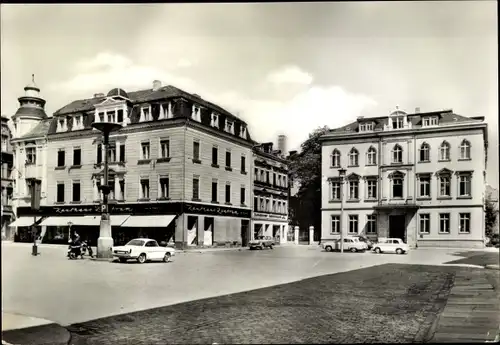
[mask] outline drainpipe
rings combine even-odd
[[[414,181],[414,190],[413,194],[415,205],[417,204],[416,196],[417,194],[417,188],[416,167],[417,158],[416,141],[416,134],[413,135],[414,147],[414,153],[413,151],[414,157],[413,163]],[[418,217],[416,213],[415,216],[415,247],[418,248]],[[432,189],[432,184],[428,187]]]
[[[187,128],[189,121],[189,117],[187,117],[185,123],[184,128],[183,151],[183,178],[182,182],[183,188],[183,193],[181,207],[181,216],[183,217],[182,226],[183,224],[182,235],[182,250],[185,250],[185,240],[186,242],[185,235],[187,227],[187,218],[184,213],[184,204],[186,201],[185,188],[186,180],[185,182],[186,170],[186,138]]]
[[[381,173],[382,173],[382,169],[381,167],[383,163],[382,158],[382,137],[379,133],[378,138],[378,181],[382,182],[382,178]],[[377,186],[379,190],[377,192],[378,205],[380,205],[383,191],[381,187],[382,183],[379,183],[378,184]],[[379,220],[379,216],[381,212],[379,210],[377,213],[377,223]],[[377,231],[377,240],[378,242],[379,233],[378,228]]]

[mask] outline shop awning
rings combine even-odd
[[[50,217],[43,221],[40,225],[49,226],[68,226],[69,221],[72,226],[100,226],[101,215],[97,216],[66,216]],[[112,226],[120,226],[130,215],[111,215],[110,218]]]
[[[172,221],[176,216],[174,215],[151,215],[147,216],[131,216],[120,226],[125,227],[167,227]]]
[[[13,222],[8,225],[10,227],[25,227],[33,225],[35,222],[35,217],[29,216],[25,217],[20,217],[18,218]],[[40,220],[41,217],[36,217],[36,221]]]

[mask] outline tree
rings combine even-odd
[[[310,137],[301,144],[301,151],[290,158],[290,176],[292,180],[297,182],[301,185],[294,201],[290,206],[293,208],[292,213],[292,224],[298,224],[301,230],[307,230],[312,224],[315,229],[314,234],[315,236],[314,241],[319,240],[321,235],[321,143],[319,139],[321,136],[329,131],[328,126],[318,128],[308,135]]]
[[[488,197],[486,198],[485,199],[485,227],[486,237],[491,238],[495,231],[494,231],[497,224],[497,219],[498,211],[495,203]]]

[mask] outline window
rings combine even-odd
[[[459,233],[470,233],[470,213],[460,213],[459,216],[459,222],[460,224]]]
[[[119,181],[120,195],[121,199],[119,200],[125,200],[125,180],[123,179]]]
[[[192,195],[193,200],[199,200],[199,187],[200,185],[199,180],[199,176],[194,176],[193,181],[193,197]]]
[[[338,215],[332,215],[331,218],[331,233],[333,234],[340,233],[340,216]]]
[[[218,148],[216,147],[212,147],[212,165],[214,166],[218,166]]]
[[[367,228],[366,233],[369,234],[376,234],[377,232],[377,226],[376,228],[377,222],[376,215],[374,214],[369,214],[371,215],[367,215]]]
[[[470,153],[470,148],[471,148],[470,144],[467,140],[463,140],[460,146],[460,159],[464,159],[467,160],[471,158]]]
[[[117,156],[116,155],[116,145],[114,144],[110,144],[108,148],[108,161],[112,163],[117,161],[116,160]]]
[[[451,196],[450,187],[450,176],[448,175],[443,175],[439,177],[439,182],[440,194],[439,196],[445,197],[449,197]]]
[[[192,109],[192,113],[191,118],[196,121],[201,122],[201,111],[199,106],[195,105],[193,105]]]
[[[57,182],[57,197],[56,201],[59,203],[63,203],[65,198],[64,194],[65,194],[64,182]]]
[[[101,187],[101,183],[100,179],[96,179],[98,180],[95,180],[95,184],[98,192],[98,199],[96,200],[102,200],[102,196],[103,196],[102,192],[100,188]]]
[[[225,187],[225,201],[226,203],[230,203],[231,201],[231,187],[229,183],[227,183]]]
[[[140,191],[140,198],[143,199],[149,199],[149,190],[150,192],[149,183],[149,178],[141,178],[140,183],[141,188]]]
[[[331,159],[332,157],[331,166],[335,168],[340,167],[340,158],[341,156],[339,151],[335,149],[332,154]]]
[[[141,143],[141,158],[142,160],[146,160],[150,159],[150,143],[148,142],[145,142]]]
[[[459,197],[470,197],[471,195],[471,174],[460,174],[459,177]]]
[[[160,158],[169,158],[170,156],[170,143],[169,139],[163,139],[161,140],[160,141]]]
[[[254,211],[258,211],[259,210],[258,207],[259,203],[259,199],[256,197],[254,197]]]
[[[375,179],[367,179],[367,198],[370,199],[377,199],[378,195],[377,194],[377,180]]]
[[[212,113],[211,116],[211,124],[209,124],[213,127],[219,128],[219,118],[217,114]]]
[[[193,160],[198,161],[200,160],[200,143],[198,141],[194,141],[193,144]]]
[[[420,214],[419,217],[419,232],[423,234],[429,234],[430,232],[430,214]]]
[[[96,163],[98,164],[102,162],[102,145],[100,144],[97,145],[96,159]]]
[[[429,175],[423,175],[419,176],[419,196],[422,197],[429,197],[431,196],[430,192],[430,188],[431,178]]]
[[[429,162],[430,160],[430,147],[427,143],[423,143],[420,148],[419,153],[420,162]]]
[[[72,191],[72,200],[73,202],[77,202],[81,201],[81,197],[80,192],[81,191],[80,187],[80,181],[75,181],[73,182]]]
[[[352,180],[350,181],[349,182],[349,199],[351,200],[355,200],[359,199],[359,181]]]
[[[125,144],[123,143],[124,144],[120,144],[119,148],[120,148],[119,162],[125,163],[125,156],[126,158],[125,151]]]
[[[26,164],[36,164],[36,148],[34,147],[27,147],[26,150]]]
[[[63,131],[67,131],[67,123],[65,118],[59,118],[57,122],[57,126],[56,131],[59,132]]]
[[[401,146],[396,144],[393,149],[392,154],[392,162],[395,163],[402,163],[403,150],[402,150]]]
[[[403,117],[394,117],[392,120],[392,128],[395,129],[399,129],[403,128]]]
[[[246,172],[246,158],[245,156],[241,156],[241,172],[244,173]]]
[[[226,124],[225,131],[230,133],[234,134],[234,125],[232,121],[226,120]]]
[[[109,122],[116,122],[116,118],[115,114],[116,115],[115,111],[108,111],[107,113],[107,117]]]
[[[341,198],[341,185],[339,181],[332,181],[331,184],[331,200],[340,200]]]
[[[358,159],[359,155],[358,151],[354,148],[350,150],[349,157],[349,166],[358,166]]]
[[[373,129],[373,123],[367,123],[365,124],[361,124],[360,127],[360,132],[372,131]]]
[[[403,178],[401,177],[395,177],[392,182],[393,184],[392,188],[393,192],[393,198],[403,198]]]
[[[444,214],[440,214],[440,219],[439,232],[442,233],[450,233],[450,214],[448,213],[442,213]]]
[[[447,161],[450,160],[450,146],[447,142],[443,142],[440,147],[440,149],[439,160],[443,161]]]
[[[212,202],[218,202],[218,185],[217,180],[213,180],[212,183]]]
[[[376,155],[377,153],[375,148],[371,147],[370,147],[367,153],[367,165],[376,165],[377,163]]]
[[[151,121],[152,119],[150,108],[151,107],[145,107],[141,109],[142,115],[142,121]]]
[[[82,116],[80,115],[78,115],[73,118],[73,130],[82,129],[83,127]]]
[[[73,151],[73,164],[74,166],[78,166],[81,165],[81,148],[74,148]]]
[[[277,173],[273,172],[273,185],[277,186],[275,185],[277,185],[276,174]]]
[[[231,153],[230,151],[226,151],[226,156],[225,163],[226,167],[231,167]]]
[[[240,203],[241,205],[245,205],[246,201],[246,190],[244,186],[243,185],[240,189]]]
[[[247,137],[247,131],[246,126],[245,128],[242,124],[240,127],[240,137],[244,139],[248,138]]]
[[[160,198],[165,199],[169,198],[169,177],[167,176],[161,176],[159,181],[160,183]]]
[[[64,167],[65,165],[65,152],[64,150],[60,150],[58,151],[57,160],[57,167]]]
[[[438,125],[438,118],[436,117],[431,117],[430,120],[430,125],[435,126],[433,125]]]
[[[124,113],[122,109],[121,109],[117,111],[117,122],[119,123],[123,123],[124,119],[123,115]]]
[[[353,234],[354,233],[358,233],[358,215],[349,215],[349,233]]]
[[[430,119],[429,117],[425,117],[424,119],[423,117],[422,124],[424,127],[426,126],[429,126],[430,124]]]
[[[100,122],[104,122],[104,112],[100,112],[98,113],[99,121]]]

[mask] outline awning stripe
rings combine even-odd
[[[73,225],[79,225],[78,222],[84,218],[83,216],[59,216],[55,217],[49,217],[43,221],[42,221],[40,225],[43,226],[68,226],[70,222]]]
[[[167,227],[172,221],[176,216],[174,215],[152,215],[148,216],[131,216],[120,226],[125,227]]]
[[[8,225],[10,227],[25,227],[33,225],[35,222],[35,218],[31,216],[26,216],[28,217],[20,217],[18,218],[13,222]],[[40,220],[41,217],[36,217],[36,221]]]
[[[40,225],[47,226],[68,226],[70,221],[72,226],[100,226],[101,215],[97,216],[62,216],[50,217],[43,221]],[[130,215],[111,215],[110,218],[112,226],[120,226]]]

